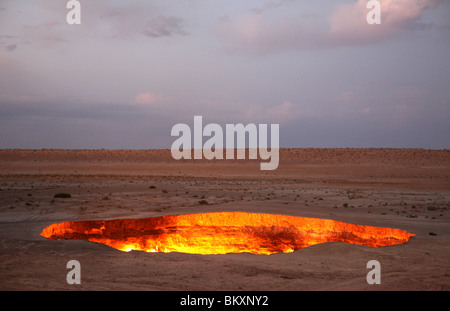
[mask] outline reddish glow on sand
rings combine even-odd
[[[182,215],[175,215],[141,219],[123,219],[99,221],[75,221],[52,224],[44,229],[40,235],[49,239],[60,240],[87,240],[108,245],[122,251],[139,250],[149,252],[177,252],[201,254],[219,254],[247,252],[257,254],[269,254],[283,252],[292,252],[314,244],[329,242],[342,242],[377,247],[404,244],[414,235],[403,230],[352,224],[333,220],[270,214],[237,212],[221,212],[219,213],[205,213]]]

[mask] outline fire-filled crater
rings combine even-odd
[[[247,252],[257,254],[270,254],[284,252],[292,252],[315,244],[329,242],[342,242],[363,245],[371,247],[379,247],[402,244],[406,243],[414,234],[399,229],[359,225],[334,220],[273,214],[238,212],[220,212],[179,215],[175,215],[138,219],[128,219],[72,221],[53,224],[43,229],[41,236],[55,240],[87,240],[108,245],[121,251],[139,250],[149,252],[177,252],[199,254],[219,254]]]

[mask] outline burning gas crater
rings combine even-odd
[[[219,212],[182,215],[175,215],[141,219],[122,219],[102,221],[77,221],[52,224],[44,229],[41,234],[45,238],[57,240],[87,240],[108,245],[122,251],[139,250],[149,252],[177,252],[201,254],[219,254],[247,252],[257,254],[268,254],[284,252],[292,252],[315,244],[329,242],[343,242],[376,247],[404,244],[414,235],[403,230],[352,224],[333,220],[257,213],[233,212]]]

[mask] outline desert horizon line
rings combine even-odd
[[[172,148],[0,148],[0,151],[46,151],[44,150],[53,151],[99,151],[103,150],[108,151],[166,151],[170,152]],[[450,151],[450,148],[435,148],[413,147],[280,147],[275,149],[281,150],[296,149],[315,149],[328,150],[332,149],[341,150],[419,150],[442,151]],[[233,148],[233,150],[244,150],[248,151],[250,148]],[[187,149],[193,151],[202,149]],[[227,148],[222,148],[222,150],[227,150]]]

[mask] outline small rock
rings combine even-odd
[[[71,195],[68,193],[58,193],[54,195],[54,198],[71,198]]]

